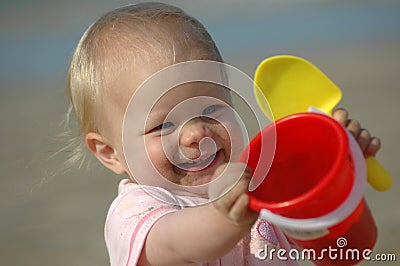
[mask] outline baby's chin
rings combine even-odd
[[[200,178],[195,176],[190,175],[183,177],[179,180],[179,184],[183,186],[199,186],[208,184],[211,180],[212,180],[213,176],[212,174],[208,174],[206,175],[202,175]]]

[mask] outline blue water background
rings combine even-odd
[[[191,14],[198,18],[204,23],[215,40],[227,62],[235,62],[248,58],[256,60],[261,56],[281,52],[300,53],[305,50],[327,51],[331,49],[377,39],[400,39],[400,1],[256,1],[225,1],[206,1],[202,4],[197,1],[167,1],[176,4],[180,4]],[[0,1],[0,70],[1,90],[7,89],[8,85],[24,81],[40,84],[44,80],[51,81],[63,79],[67,70],[69,60],[82,33],[96,18],[111,8],[130,3],[126,1],[49,1],[42,0],[34,2],[24,1]]]

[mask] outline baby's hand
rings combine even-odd
[[[209,197],[213,202],[214,207],[228,219],[239,225],[249,225],[254,223],[259,214],[252,210],[248,206],[249,198],[247,194],[252,171],[244,164],[240,163],[231,163],[222,165],[215,171],[214,176],[217,179],[210,183],[208,191]]]
[[[349,130],[357,141],[366,158],[373,156],[377,153],[381,146],[380,139],[376,137],[372,137],[368,130],[361,127],[361,125],[359,121],[348,118],[348,113],[345,109],[339,108],[333,111],[333,118],[335,119]]]

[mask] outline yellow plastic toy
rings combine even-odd
[[[268,118],[273,121],[292,114],[308,111],[310,107],[316,108],[326,113],[331,115],[334,108],[340,101],[342,97],[342,92],[326,75],[310,62],[302,58],[288,55],[281,55],[268,58],[261,62],[256,71],[254,80],[258,87],[255,87],[254,92],[259,105]],[[373,188],[379,191],[387,191],[391,186],[393,181],[392,177],[380,164],[373,156],[366,159],[367,169],[367,181]],[[265,99],[268,100],[269,108],[265,102]]]

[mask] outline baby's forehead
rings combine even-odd
[[[219,102],[217,101],[224,102],[229,105],[231,101],[230,90],[226,87],[222,85],[209,82],[201,81],[196,81],[194,82],[189,82],[169,89],[164,93],[158,97],[157,101],[154,103],[154,107],[164,107],[173,106],[182,102],[190,100],[194,104],[202,102]]]

